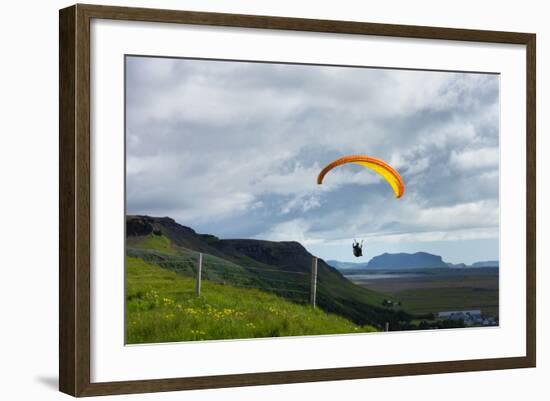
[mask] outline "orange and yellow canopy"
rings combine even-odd
[[[400,198],[404,192],[404,183],[399,173],[383,160],[365,155],[351,155],[349,156],[345,156],[333,161],[323,168],[318,176],[317,181],[318,184],[322,184],[324,178],[327,173],[334,168],[344,164],[351,163],[358,164],[371,169],[378,173],[387,181],[394,191],[396,198]]]

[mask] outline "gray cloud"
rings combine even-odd
[[[279,240],[298,240],[306,244],[328,244],[347,243],[352,237],[368,237],[383,241],[453,241],[498,237],[499,101],[499,81],[496,75],[272,64],[128,57],[127,65],[127,212],[169,216],[200,231],[227,237],[252,237]],[[385,159],[401,173],[406,184],[406,196],[396,201],[388,185],[375,174],[357,166],[347,166],[331,172],[322,186],[315,185],[316,176],[323,165],[340,156],[359,152]]]

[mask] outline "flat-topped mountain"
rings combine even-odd
[[[374,257],[368,262],[367,267],[372,268],[402,269],[405,268],[443,268],[448,267],[448,264],[444,262],[441,256],[431,254],[424,252],[411,253],[397,253],[393,254],[387,253]]]
[[[441,256],[432,254],[425,252],[417,252],[415,253],[386,253],[373,257],[367,262],[362,263],[344,262],[332,260],[326,262],[340,271],[352,270],[381,269],[389,270],[425,268],[451,268],[455,269],[468,268],[499,268],[499,261],[490,261],[476,262],[469,265],[464,263],[453,263],[445,262]]]

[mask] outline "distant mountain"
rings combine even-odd
[[[126,216],[127,254],[186,275],[192,274],[199,252],[203,253],[206,262],[203,268],[203,279],[219,280],[230,285],[259,288],[299,303],[307,302],[309,295],[309,283],[313,256],[300,243],[292,241],[278,242],[249,239],[221,239],[216,236],[196,233],[192,228],[181,225],[168,217]],[[336,269],[318,258],[317,305],[325,311],[341,315],[358,324],[370,324],[382,328],[387,321],[393,327],[398,327],[400,323],[410,321],[412,316],[400,310],[395,311],[382,306],[384,295],[359,286],[347,279]]]
[[[470,265],[474,268],[489,267],[499,267],[499,261],[482,261],[480,262],[476,262]]]
[[[451,263],[447,263],[448,267],[453,268],[467,268],[468,266],[464,263],[455,263],[457,264]]]
[[[424,252],[411,253],[398,253],[394,254],[386,253],[374,257],[368,262],[367,267],[370,268],[399,269],[422,268],[445,268],[449,267],[447,263],[443,261],[441,256],[431,254]]]
[[[441,256],[423,252],[415,253],[386,253],[373,257],[368,263],[361,263],[343,262],[335,260],[328,260],[327,264],[341,271],[352,270],[375,269],[402,269],[425,268],[468,268],[499,267],[499,261],[486,261],[476,262],[470,265],[463,263],[450,263],[443,261]]]

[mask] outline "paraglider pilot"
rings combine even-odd
[[[359,257],[363,256],[362,251],[363,241],[360,242],[362,243],[357,242],[354,238],[353,247],[353,253],[355,257]]]

